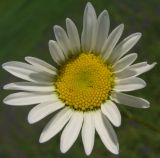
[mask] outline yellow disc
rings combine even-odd
[[[60,99],[68,106],[73,109],[81,111],[89,111],[94,110],[100,108],[102,103],[109,98],[112,88],[113,90],[114,82],[114,77],[112,69],[109,65],[105,64],[101,58],[91,53],[81,53],[78,57],[71,59],[64,64],[60,69],[55,82],[56,90],[57,93]]]

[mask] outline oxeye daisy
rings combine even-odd
[[[95,132],[97,132],[103,143],[108,150],[115,154],[119,154],[119,146],[117,137],[111,124],[117,127],[121,125],[121,115],[116,104],[121,104],[139,108],[149,108],[149,102],[145,99],[126,94],[124,93],[144,88],[146,85],[145,81],[141,79],[137,76],[153,68],[157,63],[149,64],[146,62],[134,63],[137,57],[137,53],[126,53],[137,43],[141,36],[141,33],[134,33],[118,43],[124,29],[124,25],[122,24],[117,27],[110,33],[109,32],[110,22],[107,10],[102,11],[98,17],[91,3],[87,3],[84,12],[82,33],[80,38],[76,26],[72,20],[68,18],[66,20],[66,31],[60,26],[54,26],[54,32],[56,40],[49,40],[49,47],[50,53],[55,63],[54,66],[49,64],[44,61],[34,57],[26,57],[25,59],[27,63],[15,61],[8,62],[3,64],[2,67],[11,74],[26,81],[12,83],[5,85],[3,89],[12,90],[19,90],[20,92],[8,95],[4,100],[5,104],[16,106],[31,105],[37,104],[29,113],[28,118],[28,122],[32,124],[42,119],[53,112],[57,111],[57,114],[51,119],[42,132],[39,140],[41,144],[49,140],[62,130],[60,141],[60,149],[62,153],[67,152],[74,143],[80,132],[86,155],[90,155],[94,146]]]

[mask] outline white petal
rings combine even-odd
[[[67,108],[65,108],[55,115],[48,123],[43,130],[40,137],[39,142],[42,143],[46,142],[47,141],[53,137],[58,133],[61,131],[61,130],[66,124],[69,120],[73,112],[73,111],[66,107]]]
[[[57,100],[57,96],[53,93],[45,93],[43,94],[39,93],[23,92],[16,92],[18,93],[14,93],[7,96],[3,101],[5,104],[10,105],[21,106],[26,105],[30,105],[40,103],[42,102],[53,101]]]
[[[116,84],[117,84],[114,89],[116,91],[120,92],[131,91],[141,89],[145,87],[146,85],[145,81],[139,78],[135,77],[133,77],[129,78],[120,80],[118,80]]]
[[[110,120],[113,125],[119,127],[121,124],[121,115],[117,107],[112,101],[109,100],[105,102],[101,107],[102,113]]]
[[[114,92],[112,95],[111,99],[112,97],[112,101],[113,100],[118,103],[121,104],[122,104],[133,107],[140,108],[149,108],[150,104],[148,101],[142,98],[137,97],[133,96],[118,92]]]
[[[38,105],[31,109],[28,115],[28,122],[31,124],[37,122],[45,117],[50,114],[62,108],[63,106],[64,108],[64,103],[60,102],[61,101],[57,101],[55,102],[48,102],[42,103]]]
[[[117,143],[117,147],[119,151],[119,145],[117,136],[111,124],[108,120],[106,116],[102,115],[103,121],[106,128],[107,128],[112,140],[116,145]]]
[[[136,71],[137,75],[139,75],[148,71],[152,69],[153,67],[154,69],[154,66],[158,63],[155,62],[151,64],[147,64],[147,62],[141,62],[143,63],[138,63],[130,66],[129,69],[132,70]]]
[[[66,20],[66,24],[67,32],[71,45],[73,52],[76,53],[80,52],[80,41],[78,31],[76,26],[72,20],[68,18]]]
[[[132,34],[119,43],[114,49],[109,59],[110,62],[113,63],[117,61],[119,59],[125,54],[137,43],[141,36],[141,33],[135,33],[133,34]]]
[[[25,63],[14,61],[12,61],[10,62],[5,63],[2,65],[3,69],[4,69],[13,75],[19,78],[29,81],[36,83],[48,83],[53,81],[53,75],[50,75],[44,72],[39,71],[39,70],[31,65]]]
[[[115,154],[118,154],[119,152],[119,148],[118,141],[115,141],[115,137],[114,133],[111,133],[110,130],[110,126],[105,126],[102,116],[101,112],[100,111],[96,111],[95,114],[94,118],[95,120],[95,126],[96,130],[100,137],[103,143],[108,150]]]
[[[98,26],[97,32],[97,36],[95,48],[95,51],[99,53],[101,52],[101,49],[105,41],[108,36],[110,25],[110,21],[109,16],[107,10],[105,10],[99,15],[98,20],[98,24],[97,28]]]
[[[131,65],[129,68],[139,68],[143,67],[147,65],[147,64],[146,60],[145,62],[142,62]]]
[[[64,54],[60,48],[56,41],[50,40],[48,44],[49,46],[49,50],[52,57],[55,62],[59,65],[60,65],[65,61],[65,57]]]
[[[137,57],[137,54],[135,53],[131,53],[133,54],[126,55],[126,56],[122,58],[117,62],[113,65],[113,70],[114,68],[115,72],[119,72],[124,70],[125,69],[135,61]]]
[[[61,152],[63,153],[67,152],[76,140],[79,134],[80,130],[82,126],[83,120],[83,113],[81,112],[74,111],[72,116],[69,122],[64,129],[61,136],[60,147]]]
[[[86,155],[90,155],[93,149],[95,137],[95,131],[94,120],[93,113],[91,112],[85,112],[84,115],[84,121],[82,129],[82,139],[84,147],[84,148]]]
[[[39,69],[38,69],[33,66],[23,62],[13,61],[9,61],[11,62],[7,62],[2,65],[3,68],[6,69],[12,68],[13,69],[20,70],[24,70],[28,72],[40,72]]]
[[[136,76],[137,75],[136,71],[127,69],[124,70],[120,72],[115,73],[115,74],[118,79],[118,80],[123,79],[125,79]]]
[[[83,28],[82,32],[81,39],[82,50],[85,52],[89,52],[93,51],[94,46],[95,46],[97,31],[97,19],[95,11],[91,3],[89,2],[88,2],[85,9],[83,19]]]
[[[54,31],[56,39],[59,45],[63,51],[63,52],[66,58],[67,56],[68,58],[69,53],[71,53],[72,49],[71,48],[71,44],[67,35],[64,29],[61,27],[57,25],[54,26]]]
[[[31,91],[36,92],[50,92],[55,90],[55,86],[54,88],[53,84],[43,85],[45,84],[38,84],[30,82],[14,82],[16,83],[11,83],[6,85],[3,87],[4,89],[15,90]]]
[[[25,59],[26,61],[34,66],[41,71],[41,70],[47,72],[47,73],[55,75],[56,73],[56,68],[42,60],[34,57],[25,57]]]
[[[120,25],[113,30],[110,34],[108,38],[105,42],[103,46],[101,51],[104,59],[106,61],[112,52],[113,49],[117,43],[121,36],[124,28],[124,25],[122,24]]]

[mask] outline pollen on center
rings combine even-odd
[[[114,77],[113,72],[111,66],[105,64],[101,58],[91,53],[81,53],[80,55],[76,57],[71,59],[63,65],[60,69],[55,82],[56,91],[60,99],[64,102],[65,102],[65,105],[75,110],[84,111],[89,111],[94,110],[100,108],[102,103],[109,98],[112,88],[113,90],[114,82]]]

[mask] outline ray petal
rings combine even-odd
[[[45,127],[42,132],[40,136],[39,142],[42,143],[43,143],[49,140],[62,130],[62,129],[66,124],[69,120],[73,113],[73,111],[66,107],[66,108],[63,109],[52,118]]]
[[[148,108],[150,107],[150,103],[146,100],[142,98],[133,96],[131,95],[126,94],[118,92],[114,92],[111,97],[113,101],[117,102],[117,103],[133,107],[138,108]]]
[[[76,140],[78,136],[82,126],[83,120],[83,113],[81,112],[74,111],[72,116],[70,120],[64,129],[61,136],[60,147],[61,152],[63,153],[67,152]]]

